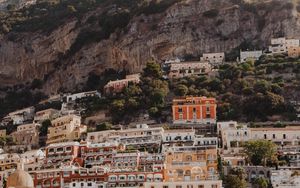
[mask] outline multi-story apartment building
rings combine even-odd
[[[45,167],[56,167],[67,166],[72,165],[83,166],[83,159],[79,158],[80,154],[80,144],[77,142],[64,142],[60,143],[57,143],[48,145],[45,150],[46,154],[45,161]]]
[[[289,47],[288,50],[288,55],[289,57],[298,58],[300,55],[300,47],[299,46],[295,47],[297,46],[293,47]]]
[[[138,169],[139,167],[139,171],[150,172],[162,172],[164,165],[164,159],[165,159],[163,154],[161,153],[155,153],[141,152],[140,155],[139,164]]]
[[[0,154],[0,171],[3,171],[11,169],[16,169],[19,163],[20,163],[20,159],[21,159],[19,155],[15,153],[12,153],[8,154]]]
[[[131,172],[114,172],[108,173],[108,179],[107,188],[122,187],[128,187],[137,188],[144,187],[144,183],[147,182],[151,183],[158,182],[162,182],[163,180],[163,173],[161,172],[149,172],[137,171],[133,171]]]
[[[197,146],[212,146],[216,148],[217,150],[218,144],[218,138],[216,137],[205,137],[202,135],[196,135],[194,139],[194,144],[192,145]]]
[[[169,148],[169,150],[165,154],[165,158],[164,179],[166,182],[189,181],[212,180],[218,180],[217,169],[217,150],[215,147],[205,146],[174,146]]]
[[[11,135],[13,139],[14,143],[15,143],[18,145],[28,145],[36,147],[39,145],[39,130],[40,124],[34,123],[29,124],[20,125],[17,127],[17,131],[13,132]]]
[[[279,169],[277,170],[271,170],[270,176],[272,187],[281,188],[296,188],[300,187],[300,180],[299,171],[297,170],[283,169]]]
[[[164,144],[168,143],[181,142],[189,142],[193,143],[194,142],[195,134],[195,130],[193,129],[171,129],[169,130],[164,130],[162,138],[162,140]]]
[[[36,150],[27,151],[24,153],[20,155],[22,162],[24,165],[24,170],[28,172],[30,172],[36,170],[40,170],[43,166],[44,165],[45,153],[40,149]]]
[[[170,78],[180,78],[189,76],[194,75],[201,75],[206,74],[210,72],[212,68],[210,64],[207,62],[201,62],[195,61],[197,62],[185,62],[171,63],[169,66],[170,68],[168,76]]]
[[[222,181],[220,180],[204,180],[202,181],[173,181],[155,182],[145,182],[144,187],[145,188],[222,188]]]
[[[80,187],[81,188],[85,187],[98,188],[106,188],[107,174],[107,170],[99,167],[86,169],[88,168],[69,167],[64,168],[46,169],[30,172],[33,178],[34,182],[34,186],[37,188],[58,188],[56,187],[65,188],[76,188]]]
[[[275,38],[271,39],[271,46],[269,46],[269,50],[272,54],[285,53],[289,51],[287,50],[291,47],[299,47],[299,39],[287,39],[283,37],[281,38]]]
[[[240,51],[240,62],[244,63],[245,62],[248,60],[257,60],[261,57],[259,56],[262,56],[263,52],[261,50],[259,51]]]
[[[55,109],[49,108],[51,109],[47,109],[36,112],[34,118],[34,122],[39,123],[41,123],[46,120],[53,120],[53,119],[58,117],[59,113],[59,111]]]
[[[112,162],[112,156],[118,152],[116,151],[121,151],[124,149],[116,142],[106,142],[104,143],[95,143],[93,144],[87,143],[83,145],[81,145],[81,157],[84,161],[84,163],[85,167],[100,166],[109,166]]]
[[[133,83],[135,84],[140,82],[140,75],[138,74],[134,74],[130,75],[127,75],[125,79],[117,80],[113,81],[109,81],[104,87],[104,90],[106,94],[112,93],[116,93],[120,92],[126,87],[128,87],[129,83]]]
[[[276,144],[280,146],[294,146],[300,144],[300,128],[296,126],[289,126],[280,128],[272,127],[250,128],[245,125],[234,123],[230,123],[228,127],[225,125],[228,123],[224,123],[224,127],[220,121],[218,124],[218,128],[221,127],[222,146],[224,150],[230,149],[239,148],[242,143],[251,140],[261,140],[259,139],[269,140]]]
[[[87,134],[87,141],[92,143],[111,142],[118,142],[126,147],[130,146],[137,149],[154,146],[155,147],[159,146],[161,143],[163,128],[159,127],[150,128],[148,125],[144,124],[139,124],[135,128],[116,130],[101,131],[97,132],[92,132]]]
[[[221,52],[217,53],[204,53],[202,57],[201,56],[200,61],[207,61],[212,64],[219,64],[224,62],[225,60],[225,54],[224,52]]]
[[[176,124],[215,124],[216,122],[216,107],[217,107],[215,98],[199,97],[187,97],[183,98],[173,99],[172,114],[173,112],[173,123]]]
[[[140,163],[140,152],[138,151],[125,151],[123,152],[119,152],[117,153],[112,156],[112,160],[111,169],[114,171],[137,171]]]
[[[101,95],[98,91],[88,91],[86,92],[76,93],[72,94],[68,94],[63,97],[63,101],[68,103],[76,100],[79,99],[90,97],[99,97],[100,99]]]
[[[34,115],[35,108],[33,107],[29,107],[27,108],[26,108],[9,113],[6,117],[4,117],[2,121],[4,125],[5,124],[11,121],[15,125],[19,125],[24,123],[33,119]]]
[[[47,143],[48,144],[61,142],[78,140],[81,138],[81,134],[86,132],[87,128],[85,125],[81,125],[81,117],[76,115],[66,115],[61,117],[60,117],[51,121],[52,126],[48,128]]]

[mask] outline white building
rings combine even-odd
[[[75,180],[69,183],[69,184],[64,187],[67,188],[86,188],[84,187],[93,188],[106,188],[106,184],[107,184],[106,182],[96,181],[79,181]]]
[[[163,144],[164,143],[181,142],[194,142],[195,136],[195,130],[193,129],[177,129],[179,130],[173,129],[175,130],[164,130],[162,137]]]
[[[174,181],[156,182],[145,182],[144,184],[144,188],[222,188],[222,181],[220,180],[202,180],[200,181]]]
[[[40,149],[36,150],[27,151],[24,153],[20,155],[21,159],[24,164],[24,170],[29,172],[35,170],[39,170],[43,166],[45,157],[45,153]]]
[[[6,120],[7,122],[11,120],[15,126],[16,125],[23,124],[25,122],[33,119],[34,115],[35,108],[33,107],[30,107],[26,108],[9,113],[6,117],[3,118],[5,122]]]
[[[248,60],[258,60],[263,53],[262,51],[240,51],[240,62],[244,63],[245,62]]]
[[[219,64],[224,62],[225,60],[225,53],[223,52],[219,52],[221,53],[203,53],[203,55],[200,59],[200,61],[207,61],[212,64]]]
[[[300,177],[299,172],[290,170],[291,169],[281,169],[277,170],[272,170],[271,173],[271,178],[270,176],[272,187],[277,188],[296,188],[300,187]]]
[[[98,91],[87,91],[89,92],[84,92],[71,94],[64,96],[63,100],[68,103],[77,100],[75,99],[80,99],[88,97],[99,97],[100,99],[101,95]]]
[[[287,39],[283,37],[281,38],[272,38],[271,41],[271,45],[269,47],[269,51],[273,54],[283,53],[287,53],[288,49],[288,48],[293,47],[299,47],[299,39]]]
[[[205,137],[202,135],[196,135],[194,139],[194,144],[192,145],[197,146],[214,146],[217,150],[218,144],[218,138],[216,137]]]
[[[208,74],[212,69],[211,65],[206,61],[204,62],[192,61],[194,62],[186,62],[170,63],[170,70],[168,76],[170,78],[180,78],[195,75],[199,75]]]
[[[159,127],[150,128],[149,126],[145,124],[140,124],[142,125],[137,125],[137,127],[136,128],[117,130],[113,130],[94,132],[87,133],[87,141],[92,143],[111,142],[115,142],[115,141],[126,146],[132,146],[159,145],[161,144],[163,128]]]
[[[231,152],[238,152],[240,148],[239,148],[242,143],[251,140],[269,140],[280,146],[284,145],[288,145],[293,146],[298,145],[300,138],[300,127],[294,126],[289,126],[281,128],[269,127],[254,128],[250,128],[243,124],[239,124],[236,122],[219,122],[217,125],[218,129],[218,133],[220,134],[222,138],[221,143],[224,150],[232,149]],[[237,151],[233,151],[233,149],[237,149]]]

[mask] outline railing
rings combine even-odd
[[[206,166],[206,162],[172,162],[171,164],[174,166],[182,166],[186,165],[193,166]]]

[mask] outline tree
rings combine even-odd
[[[187,95],[187,94],[189,90],[187,86],[183,84],[179,84],[179,86],[178,84],[175,90],[175,94],[179,96],[183,96]]]
[[[123,99],[117,99],[113,101],[110,107],[110,112],[112,115],[113,120],[117,122],[121,120],[124,115],[125,111],[125,100]]]
[[[224,177],[224,182],[225,188],[246,188],[247,186],[247,182],[245,180],[245,173],[243,169],[239,168],[235,168],[230,170],[229,175],[228,175]]]
[[[51,125],[51,121],[48,119],[43,121],[39,131],[40,131],[40,136],[47,136],[48,130],[48,129]]]
[[[256,82],[254,86],[254,90],[257,92],[265,94],[266,92],[271,90],[271,88],[269,84],[266,80],[261,80],[257,82]]]
[[[151,107],[149,110],[149,115],[154,118],[158,118],[160,116],[160,112],[158,108],[156,107]]]
[[[268,180],[267,179],[263,177],[258,177],[260,178],[256,178],[253,183],[254,187],[257,188],[267,188],[268,186]]]
[[[110,123],[106,122],[102,123],[98,125],[96,125],[96,131],[99,131],[110,130],[112,125]]]
[[[149,77],[158,79],[162,77],[162,73],[161,68],[158,63],[151,61],[146,64],[146,68],[143,69],[143,77]]]
[[[248,159],[251,164],[256,165],[262,165],[266,166],[268,160],[269,161],[274,161],[276,158],[276,145],[270,141],[264,140],[255,140],[253,141],[249,141],[245,143],[244,148],[244,152]]]

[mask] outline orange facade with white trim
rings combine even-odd
[[[199,97],[185,97],[187,98],[173,99],[172,113],[173,111],[173,123],[178,124],[182,123],[184,124],[189,123],[193,124],[197,123],[204,124],[212,124],[216,123],[216,107],[217,107],[215,98]]]

